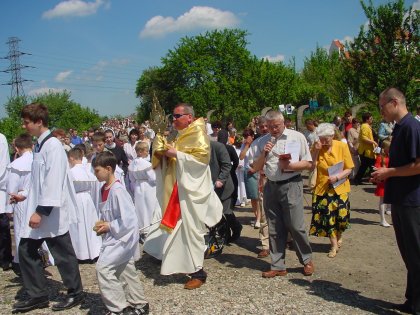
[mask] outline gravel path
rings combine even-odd
[[[329,247],[328,239],[310,237],[314,253],[315,273],[311,278],[303,276],[301,267],[293,250],[287,252],[288,276],[271,279],[261,278],[261,272],[270,268],[270,258],[259,259],[255,256],[258,251],[258,233],[249,224],[252,214],[249,208],[238,208],[237,215],[244,225],[243,235],[236,244],[225,247],[222,255],[205,261],[205,269],[208,274],[207,283],[197,290],[189,291],[182,288],[187,279],[184,275],[164,276],[159,275],[159,262],[147,255],[143,256],[137,264],[140,279],[144,285],[146,294],[151,306],[151,314],[356,314],[396,314],[389,310],[391,303],[403,302],[405,286],[405,270],[397,248],[392,228],[383,228],[378,225],[377,197],[373,196],[373,185],[368,185],[353,187],[351,198],[352,212],[352,228],[345,232],[343,246],[335,259],[326,258]],[[94,265],[80,265],[85,290],[87,294],[85,303],[81,307],[62,312],[58,314],[104,314],[105,309],[101,302],[96,279]],[[10,314],[16,296],[23,297],[21,284],[12,272],[0,272],[0,314]],[[52,275],[49,280],[50,301],[58,301],[65,291],[55,266],[47,268]],[[305,217],[309,227],[311,211],[308,203],[311,199],[309,195],[305,195],[306,204]],[[29,312],[28,314],[52,314],[51,308]]]

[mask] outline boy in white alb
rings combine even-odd
[[[149,144],[145,142],[138,142],[135,146],[137,157],[129,165],[128,170],[130,182],[132,186],[131,188],[134,193],[134,202],[142,238],[144,239],[147,234],[149,225],[152,223],[153,212],[157,204],[156,191],[156,174],[147,158],[149,154]]]
[[[96,267],[99,286],[103,302],[111,314],[148,314],[149,306],[144,295],[143,287],[138,277],[134,263],[139,256],[139,231],[137,218],[134,205],[130,196],[121,183],[114,175],[117,160],[111,152],[102,152],[97,155],[93,164],[96,178],[101,182],[106,182],[101,189],[100,220],[96,223],[94,228],[98,235],[102,235],[103,243]]]
[[[15,139],[14,143],[17,154],[20,156],[7,166],[8,171],[7,192],[10,198],[9,202],[6,209],[6,213],[13,213],[13,220],[15,243],[16,249],[14,259],[14,270],[17,271],[19,262],[18,249],[22,225],[25,224],[24,217],[27,205],[26,199],[28,195],[30,184],[32,161],[33,161],[32,146],[32,137],[28,134],[22,134]]]
[[[69,230],[74,250],[79,261],[88,262],[92,262],[98,257],[102,243],[102,239],[94,232],[92,228],[98,220],[98,213],[91,195],[100,192],[98,188],[99,184],[96,178],[82,163],[83,155],[83,151],[77,148],[73,148],[68,153],[68,158],[71,169],[70,172],[77,198],[78,218],[78,222],[76,223],[70,224]]]

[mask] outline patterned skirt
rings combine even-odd
[[[331,190],[322,196],[313,195],[312,212],[313,212],[309,234],[322,237],[337,237],[337,233],[341,234],[348,228],[350,227],[350,205],[348,193],[344,193],[340,195],[335,194],[334,190]]]

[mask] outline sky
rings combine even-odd
[[[161,66],[161,59],[171,50],[175,49],[183,37],[191,37],[214,29],[237,28],[248,31],[248,50],[255,56],[275,62],[281,61],[288,63],[294,58],[298,69],[302,68],[305,60],[318,47],[329,48],[334,38],[344,42],[357,36],[361,27],[366,23],[367,19],[358,0],[200,0],[69,0],[65,1],[43,0],[0,0],[0,71],[11,69],[10,60],[6,58],[10,53],[8,42],[10,37],[17,37],[20,53],[21,75],[24,93],[30,96],[49,91],[70,91],[72,100],[86,107],[97,110],[100,115],[127,115],[134,113],[139,101],[135,96],[136,83],[144,70],[154,66]],[[0,72],[0,119],[6,116],[4,106],[11,94],[11,73]],[[405,0],[406,5],[420,9],[420,0]],[[374,5],[385,4],[388,0],[373,0]]]

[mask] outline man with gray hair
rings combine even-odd
[[[285,260],[287,233],[291,233],[300,263],[304,265],[303,275],[308,276],[313,275],[314,269],[312,258],[312,252],[305,227],[303,211],[303,185],[301,175],[301,171],[310,169],[312,165],[312,159],[307,142],[304,136],[299,132],[285,128],[283,115],[276,111],[269,111],[266,116],[269,133],[260,139],[254,159],[254,169],[259,170],[264,168],[267,182],[264,188],[264,207],[268,221],[270,246],[271,266],[270,270],[262,273],[262,277],[267,278],[278,276],[283,276],[287,274]]]

